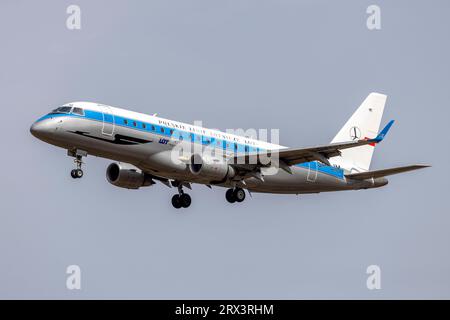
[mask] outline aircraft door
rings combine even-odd
[[[102,134],[105,135],[109,136],[113,136],[115,127],[115,119],[111,109],[109,106],[101,105],[102,111],[103,122],[102,127]]]
[[[313,161],[308,163],[308,168],[307,181],[310,182],[315,182],[317,178],[318,172],[318,165],[316,161]]]

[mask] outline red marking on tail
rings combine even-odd
[[[372,143],[371,143],[368,145],[375,147],[376,143],[374,142]],[[370,138],[366,137],[365,136],[364,140],[370,140]]]

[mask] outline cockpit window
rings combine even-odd
[[[73,107],[67,106],[62,106],[64,107],[60,107],[53,110],[52,113],[70,113],[70,112],[72,108]]]
[[[84,116],[84,112],[82,108],[74,107],[72,111],[72,113],[77,115]]]

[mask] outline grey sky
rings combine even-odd
[[[181,1],[4,1],[0,1],[0,93],[2,114],[2,155],[0,229],[0,298],[442,298],[450,298],[450,240],[448,146],[450,62],[448,1],[309,1],[289,0]],[[371,90],[389,94],[383,122],[396,118],[396,123],[373,157],[372,169],[417,163],[431,163],[433,168],[391,177],[388,187],[373,190],[297,196],[255,194],[241,205],[228,205],[221,187],[212,191],[202,186],[194,186],[192,207],[176,212],[169,203],[174,190],[161,185],[136,191],[123,190],[110,185],[104,178],[108,160],[88,156],[83,180],[72,180],[69,173],[74,165],[64,150],[39,142],[28,133],[31,123],[54,107],[70,101],[90,100],[187,122],[203,120],[204,126],[218,128],[281,128],[281,144],[296,147],[327,143]],[[74,263],[82,268],[82,291],[67,291],[65,268]],[[66,27],[66,7],[74,2],[82,9],[82,30],[70,32]],[[370,32],[366,26],[366,6],[376,3],[381,7],[382,30]],[[375,263],[382,269],[382,290],[372,292],[366,288],[366,268]]]

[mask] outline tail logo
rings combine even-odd
[[[350,128],[350,133],[349,131],[350,137],[352,140],[356,140],[360,138],[361,138],[361,130],[356,126],[354,126]]]

